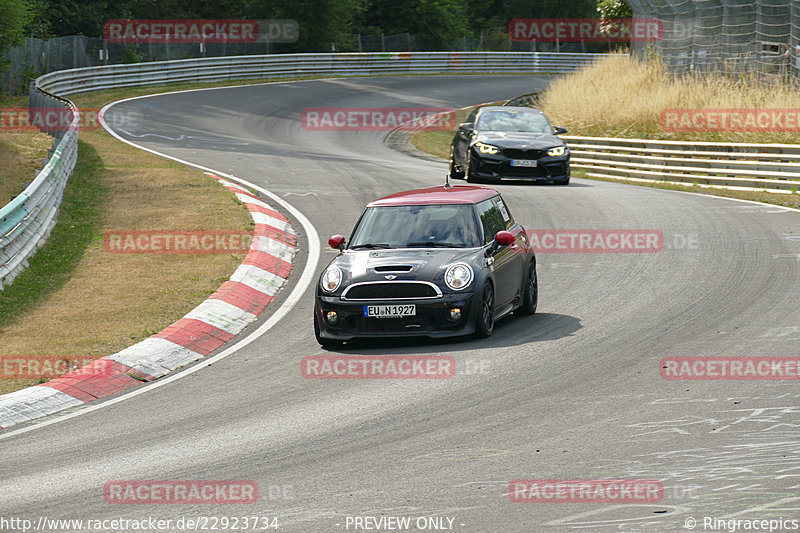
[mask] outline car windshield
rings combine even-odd
[[[478,117],[477,130],[482,131],[523,132],[542,133],[553,134],[553,129],[546,117],[540,113],[532,110],[498,110],[494,111],[486,110]]]
[[[383,206],[367,208],[354,233],[349,248],[384,248],[429,247],[475,247],[480,246],[479,232],[472,205],[465,204],[437,205]]]

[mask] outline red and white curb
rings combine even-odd
[[[6,428],[55,413],[159,378],[176,369],[211,353],[232,339],[257,318],[271,302],[288,278],[297,249],[297,236],[287,219],[268,204],[239,185],[207,172],[245,204],[255,223],[253,243],[242,263],[227,282],[201,304],[161,332],[115,354],[99,358],[87,366],[41,384],[0,396],[0,429]]]

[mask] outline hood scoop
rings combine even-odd
[[[411,265],[382,265],[374,267],[374,271],[379,273],[388,272],[408,272],[412,270],[413,266]]]

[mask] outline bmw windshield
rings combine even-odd
[[[482,131],[517,132],[525,132],[547,134],[552,134],[554,130],[550,123],[544,115],[535,111],[529,110],[510,110],[494,111],[486,110],[480,116],[477,123],[477,130]]]
[[[480,246],[481,239],[472,204],[439,205],[384,206],[367,208],[354,231],[349,247],[351,249],[433,247],[449,247],[464,248]]]

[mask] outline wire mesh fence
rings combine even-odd
[[[681,73],[714,71],[732,74],[754,74],[760,77],[779,79],[800,78],[800,0],[766,0],[746,1],[742,0],[628,0],[635,18],[657,18],[662,20],[664,28],[663,38],[657,42],[633,44],[633,51],[644,56],[657,54],[673,72]]]

